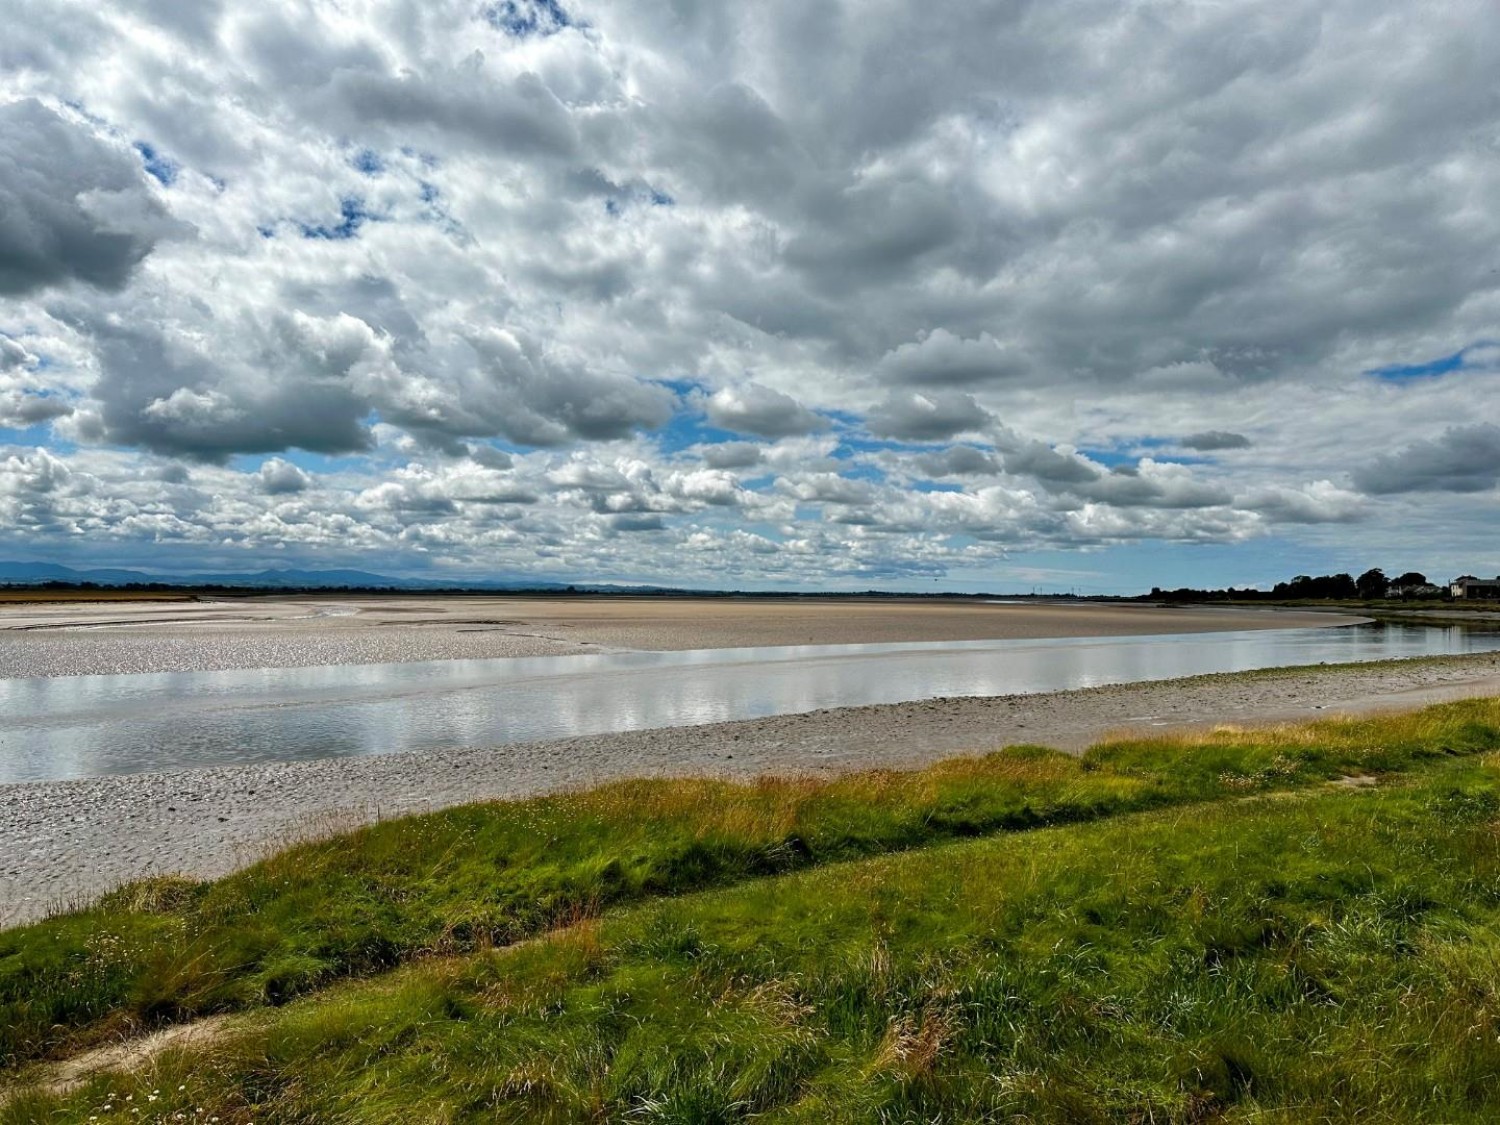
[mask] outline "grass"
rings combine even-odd
[[[217,884],[138,884],[88,911],[0,935],[0,1015],[10,1065],[141,1025],[217,1010],[254,1009],[218,1047],[168,1054],[138,1075],[97,1079],[72,1095],[21,1094],[0,1111],[0,1121],[153,1120],[198,1108],[225,1121],[891,1121],[1494,1120],[1500,1103],[1500,771],[1500,700],[1477,700],[1396,717],[1098,746],[1081,760],[1029,747],[909,773],[869,773],[832,782],[638,782],[559,798],[474,807],[387,824],[290,852]],[[1383,778],[1376,790],[1334,789],[1315,783],[1350,774]]]

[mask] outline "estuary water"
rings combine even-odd
[[[1119,637],[715,649],[247,670],[0,679],[0,782],[36,781],[209,766],[485,746],[941,697],[1023,694],[1273,667],[1500,650],[1500,632],[1461,628],[1372,624],[1322,628]]]

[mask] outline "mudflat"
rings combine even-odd
[[[561,655],[608,649],[656,651],[765,646],[1143,635],[1325,626],[1350,623],[1350,616],[1319,612],[1102,603],[990,602],[968,599],[670,598],[580,597],[274,595],[175,602],[0,604],[0,678],[15,677],[189,671]]]
[[[703,775],[745,778],[915,766],[948,756],[1021,743],[1039,743],[1076,751],[1114,733],[1157,733],[1187,727],[1286,721],[1418,706],[1449,699],[1500,694],[1500,654],[1486,654],[1218,675],[1033,695],[938,699],[497,747],[0,785],[0,926],[19,924],[60,906],[84,902],[130,879],[172,871],[203,878],[222,875],[294,840],[379,819],[477,800],[526,796],[629,777]]]

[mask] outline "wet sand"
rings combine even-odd
[[[523,796],[626,777],[698,774],[744,778],[768,774],[816,774],[880,767],[910,767],[948,756],[1028,741],[1078,751],[1112,733],[1293,720],[1420,706],[1445,699],[1500,694],[1500,653],[1223,675],[1040,695],[934,700],[476,750],[344,759],[0,786],[0,924],[17,924],[63,905],[80,903],[133,878],[172,871],[205,878],[224,874],[291,840],[385,817],[483,799]]]
[[[0,678],[366,664],[409,661],[563,655],[608,649],[657,651],[760,646],[1147,635],[1348,624],[1356,618],[1330,613],[1227,608],[1163,607],[1136,604],[1023,602],[993,603],[963,599],[517,598],[486,596],[293,597],[270,596],[185,602],[119,602],[0,605]]]

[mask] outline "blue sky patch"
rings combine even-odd
[[[1116,468],[1122,466],[1134,466],[1138,459],[1134,456],[1119,450],[1091,448],[1079,448],[1077,451],[1080,455],[1108,468]],[[1144,446],[1149,442],[1142,442]]]
[[[367,221],[378,221],[380,216],[368,210],[359,196],[348,196],[340,200],[340,222],[334,225],[298,223],[299,228],[304,238],[336,241],[356,238],[360,229]]]
[[[839,475],[845,479],[868,481],[876,483],[883,483],[887,478],[885,471],[873,464],[863,463],[840,470]]]
[[[379,154],[368,148],[358,150],[350,160],[351,166],[360,173],[367,176],[377,176],[386,170],[386,164]]]
[[[526,38],[534,36],[551,36],[575,23],[557,0],[502,0],[485,9],[484,18],[495,28],[514,38]]]
[[[1424,363],[1405,365],[1393,365],[1367,370],[1365,374],[1386,381],[1400,383],[1433,379],[1465,370],[1469,367],[1467,360],[1469,353],[1478,348],[1492,348],[1496,342],[1488,340],[1479,340],[1449,355],[1440,357]]]
[[[719,428],[708,423],[704,415],[690,411],[681,411],[654,433],[658,447],[664,453],[674,453],[695,445],[708,445],[729,442],[741,442],[745,440],[744,435]]]
[[[134,147],[142,159],[145,171],[164,186],[169,187],[175,182],[180,171],[180,165],[145,141],[136,141]]]

